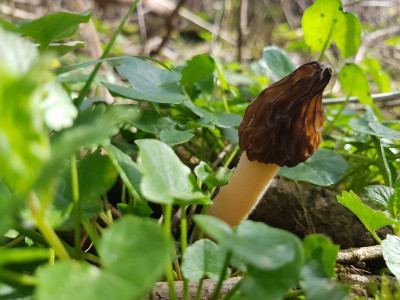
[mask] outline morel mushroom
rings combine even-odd
[[[332,70],[330,66],[315,62],[311,62],[301,66],[286,77],[266,88],[246,109],[243,120],[239,128],[239,146],[244,151],[232,176],[229,184],[221,188],[208,210],[208,215],[214,216],[225,221],[231,226],[235,226],[248,217],[268,187],[281,166],[293,167],[309,158],[318,148],[321,142],[321,135],[320,130],[325,120],[324,111],[322,107],[322,93],[331,78]]]

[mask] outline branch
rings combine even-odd
[[[370,95],[374,101],[375,102],[382,102],[395,100],[400,99],[400,91],[396,91],[392,92],[375,94]],[[339,104],[345,102],[346,98],[347,97],[343,97],[341,98],[324,98],[323,100],[323,104],[328,105]],[[349,97],[349,102],[358,102],[358,97]]]
[[[352,248],[339,251],[337,261],[337,263],[343,264],[347,264],[356,263],[362,261],[369,260],[382,257],[382,250],[381,245],[376,245],[374,246],[365,247],[359,248]]]

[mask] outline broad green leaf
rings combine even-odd
[[[339,181],[340,177],[347,169],[347,162],[336,152],[320,148],[308,160],[292,168],[284,167],[280,168],[278,175],[286,177],[293,180],[306,181],[322,186],[329,186]]]
[[[225,185],[229,183],[230,176],[231,176],[234,170],[232,168],[232,170],[225,168],[221,167],[215,172],[213,172],[212,168],[204,162],[200,162],[200,164],[196,167],[194,171],[197,177],[211,189],[214,187],[221,186]]]
[[[302,19],[302,24],[305,42],[310,46],[313,51],[321,51],[328,48],[330,46],[331,40],[334,41],[344,58],[354,55],[357,51],[361,41],[361,28],[359,20],[353,13],[343,12],[342,2],[339,0],[316,0],[314,4],[307,8],[304,13]]]
[[[180,82],[184,85],[192,85],[196,83],[200,82],[206,79],[210,76],[212,76],[215,69],[215,64],[214,59],[209,56],[210,55],[202,54],[193,57],[193,58],[186,62],[186,66],[181,71],[182,76]]]
[[[333,244],[330,239],[321,235],[315,234],[311,234],[306,237],[303,241],[303,247],[305,259],[306,263],[312,261],[317,261],[319,265],[321,270],[326,278],[330,278],[335,276],[335,266],[339,248],[339,246]]]
[[[292,234],[286,231],[267,226],[266,224],[254,222],[246,220],[242,222],[233,230],[224,222],[214,217],[201,215],[195,215],[195,222],[201,227],[213,238],[219,242],[224,249],[232,252],[234,257],[248,265],[253,266],[261,270],[267,270],[276,269],[292,261],[296,255],[296,247],[300,245],[299,239]],[[248,245],[252,245],[250,248]]]
[[[272,78],[272,80],[277,81],[288,75],[296,69],[296,65],[292,61],[286,52],[278,47],[274,46],[268,46],[263,49],[263,60],[267,66],[268,72],[267,71],[268,76]]]
[[[43,17],[32,21],[24,21],[17,24],[18,32],[22,34],[30,37],[40,43],[42,49],[46,49],[51,42],[63,39],[71,36],[77,32],[80,23],[87,23],[91,17],[90,11],[79,14],[68,13],[62,12],[49,15]]]
[[[143,294],[151,289],[156,280],[160,278],[164,271],[165,264],[169,259],[169,246],[162,229],[157,223],[137,217],[131,216],[125,216],[106,230],[101,241],[101,250],[102,264],[105,270],[113,273],[132,282],[131,288],[138,294]]]
[[[171,130],[164,130],[160,132],[159,137],[160,140],[170,146],[181,144],[189,141],[194,135],[194,134],[187,131],[182,131],[173,129]]]
[[[345,93],[349,96],[357,96],[360,102],[365,105],[369,105],[372,107],[374,106],[373,101],[371,97],[370,92],[368,80],[366,76],[360,67],[359,67],[354,63],[348,63],[342,67],[339,73],[338,78],[340,82],[341,87]]]
[[[195,183],[190,169],[182,163],[172,149],[164,143],[154,139],[149,139],[145,140],[137,140],[136,143],[139,147],[139,153],[138,162],[141,167],[143,174],[141,185],[141,193],[149,200],[157,203],[166,204],[179,204],[186,205],[195,203],[200,204],[208,204],[212,201],[201,192]]]
[[[181,269],[184,277],[191,281],[198,281],[206,276],[216,281],[219,279],[221,271],[223,267],[224,256],[224,252],[220,249],[218,245],[211,241],[207,239],[203,239],[196,242],[189,247],[187,249],[183,256],[183,262],[181,266]],[[229,276],[229,272],[227,272],[227,276]]]
[[[322,270],[320,264],[317,260],[311,260],[305,264],[302,270],[302,278],[301,285],[304,289],[307,300],[318,300],[322,299],[343,300],[351,300],[346,296],[349,292],[349,288],[340,284],[341,283],[336,282],[330,278],[327,278],[325,273]]]
[[[370,73],[372,78],[377,84],[381,93],[390,92],[391,88],[390,83],[390,79],[387,73],[383,70],[382,69],[380,64],[378,60],[373,58],[364,58],[362,62],[362,66],[365,70],[366,72]]]
[[[207,110],[196,105],[192,101],[187,101],[183,104],[188,108],[195,114],[201,118],[195,121],[202,126],[208,127],[212,129],[216,126],[223,128],[238,127],[242,121],[242,117],[236,114],[232,114],[218,113],[214,114],[208,111]]]
[[[396,276],[397,280],[400,280],[400,238],[394,235],[388,234],[386,237],[386,239],[382,241],[382,251],[384,259],[388,267],[392,273]]]
[[[196,224],[200,226],[204,231],[208,233],[210,237],[219,242],[223,240],[224,236],[232,236],[233,234],[232,229],[228,224],[221,220],[217,218],[211,216],[205,215],[195,215],[194,218]]]
[[[178,72],[161,69],[140,59],[131,57],[123,60],[117,70],[119,74],[127,79],[132,86],[131,88],[116,85],[107,83],[102,83],[108,88],[112,95],[114,95],[137,100],[143,100],[152,102],[172,104],[178,104],[188,100],[182,93],[182,88],[179,83],[180,75]]]
[[[400,222],[389,218],[382,212],[375,211],[371,208],[362,202],[357,195],[355,195],[353,191],[348,192],[344,191],[341,196],[337,196],[338,201],[343,205],[353,212],[360,220],[371,233],[376,237],[375,230],[384,226],[389,225],[399,225]]]
[[[384,211],[388,209],[388,206],[390,199],[391,196],[394,195],[394,190],[393,188],[382,185],[371,185],[366,187],[365,188],[365,195],[370,201],[373,204],[379,209]]]
[[[300,240],[294,235],[286,231],[270,227],[262,223],[257,223],[249,221],[245,221],[237,226],[238,246],[232,243],[234,256],[237,255],[247,263],[247,271],[240,289],[241,294],[245,295],[249,299],[282,299],[287,290],[295,286],[299,279],[303,258],[303,253]],[[249,251],[246,253],[246,247]],[[234,250],[239,247],[238,251]],[[246,241],[248,243],[245,247]]]
[[[313,234],[306,237],[303,242],[305,261],[302,271],[302,275],[301,286],[304,288],[307,299],[316,300],[325,298],[334,299],[343,299],[347,293],[345,288],[331,279],[335,274],[335,265],[339,247],[333,244],[329,238],[317,234]]]
[[[168,244],[161,229],[157,224],[132,216],[125,216],[105,231],[101,243],[102,269],[85,263],[81,264],[70,261],[58,262],[54,265],[50,265],[40,268],[37,273],[39,283],[35,291],[36,299],[47,300],[59,299],[63,300],[76,299],[94,300],[103,299],[119,299],[123,300],[140,299],[148,292],[162,275],[165,263],[169,261],[168,252]]]
[[[109,144],[103,147],[107,152],[111,160],[119,174],[119,175],[126,186],[131,195],[134,196],[136,191],[140,190],[141,173],[138,169],[137,165],[130,156],[126,154],[117,147],[111,144]]]
[[[139,202],[133,204],[119,203],[117,205],[118,210],[120,211],[122,215],[127,214],[131,214],[137,216],[146,218],[150,217],[153,212],[153,211],[150,207],[147,201],[137,201]]]
[[[90,219],[98,215],[101,210],[101,206],[98,200],[100,197],[107,193],[110,188],[114,185],[117,178],[117,173],[112,163],[108,157],[100,154],[99,151],[89,154],[77,163],[79,194],[80,203],[83,213]],[[53,209],[54,213],[67,211],[73,202],[71,177],[71,173],[68,168],[64,174],[64,180],[59,188],[59,193],[55,200]],[[64,224],[57,224],[58,225],[62,225],[58,229],[63,230],[72,229],[74,225],[72,219],[70,219]],[[68,217],[69,213],[62,213],[63,217]],[[55,228],[56,224],[52,223]]]
[[[86,43],[81,41],[69,41],[71,42],[62,43],[58,43],[50,44],[48,48],[49,50],[55,52],[57,57],[65,56],[64,55],[66,54],[80,48],[84,48],[86,47]]]

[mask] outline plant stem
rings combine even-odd
[[[196,297],[195,299],[197,300],[201,300],[201,296],[202,288],[204,280],[204,277],[200,279],[197,290]]]
[[[136,0],[132,5],[125,16],[115,32],[114,33],[102,54],[100,59],[104,59],[108,54],[112,47],[118,35],[119,35],[123,28],[130,15],[136,7],[136,6],[139,1],[140,0]],[[82,102],[88,93],[90,89],[90,86],[98,72],[101,66],[101,63],[97,63],[90,76],[81,90],[78,96],[74,101],[75,105],[79,108]]]
[[[74,217],[74,239],[75,253],[76,257],[79,257],[80,249],[81,234],[80,229],[80,206],[79,187],[79,183],[77,167],[76,157],[74,154],[71,158],[71,175],[72,191],[72,195],[74,207],[73,211]]]
[[[226,97],[225,92],[222,88],[220,88],[221,96],[224,106],[226,113],[230,113],[229,107],[227,101]]]
[[[100,254],[100,238],[97,231],[96,230],[92,225],[87,217],[82,213],[81,214],[81,222],[90,238],[98,254]]]
[[[323,46],[323,48],[320,55],[318,59],[319,62],[321,62],[324,55],[324,53],[330,40],[330,38],[332,34],[333,28],[333,24],[331,24],[328,36],[327,37]]]
[[[38,281],[34,276],[23,274],[13,271],[2,268],[1,270],[0,268],[0,281],[7,283],[20,285],[29,286],[33,286],[37,285]]]
[[[284,299],[290,299],[297,298],[299,296],[304,295],[304,291],[303,289],[299,289],[297,290],[291,291],[286,293],[283,298]]]
[[[112,225],[113,223],[113,221],[109,219],[108,215],[105,212],[101,211],[99,215],[100,219],[108,226]]]
[[[111,222],[112,224],[113,222],[113,218],[112,213],[110,208],[110,204],[109,204],[107,195],[106,193],[103,197],[104,204],[104,208],[106,213],[106,215]]]
[[[187,248],[187,223],[186,206],[182,205],[181,206],[181,248],[182,258]],[[189,292],[188,281],[187,279],[183,277],[183,288],[184,300],[189,300]]]
[[[221,271],[220,276],[218,281],[214,292],[210,300],[217,300],[222,286],[224,280],[226,276],[227,270],[228,267],[232,256],[232,252],[228,251],[226,254],[223,266]]]
[[[382,176],[387,186],[391,187],[393,186],[392,177],[391,171],[387,161],[385,153],[384,148],[381,141],[377,138],[376,137],[372,137],[373,141],[374,144],[379,157],[382,162],[383,166],[380,167],[382,174]]]
[[[227,158],[223,165],[223,167],[227,168],[232,161],[233,159],[236,155],[240,148],[239,149],[239,145],[236,145],[229,156]]]
[[[0,246],[0,249],[11,248],[16,245],[20,242],[26,237],[22,234],[18,236],[6,244],[2,246]]]
[[[164,213],[164,234],[165,238],[169,241],[171,240],[171,228],[172,208],[172,204],[168,204],[165,206]],[[170,261],[166,261],[166,274],[169,290],[170,298],[173,300],[178,300],[177,295],[174,287],[173,280],[173,270],[172,265]]]
[[[223,300],[227,300],[231,298],[239,289],[242,284],[243,278],[241,280],[237,282],[235,286],[221,299]]]

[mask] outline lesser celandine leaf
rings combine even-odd
[[[212,76],[215,69],[215,63],[213,58],[208,55],[203,54],[199,55],[193,57],[193,58],[186,62],[186,66],[181,71],[182,76],[180,82],[184,85],[192,85],[208,78],[206,77]]]
[[[132,86],[131,88],[116,85],[107,83],[103,83],[108,89],[114,95],[137,100],[143,100],[153,102],[161,103],[178,104],[183,102],[188,99],[182,94],[182,88],[179,83],[180,77],[179,72],[162,69],[140,59],[132,57],[122,60],[120,66],[116,67],[119,74],[127,79]]]
[[[143,175],[141,185],[141,193],[149,200],[157,203],[168,204],[189,204],[193,203],[204,204],[208,204],[212,201],[201,192],[195,183],[193,176],[190,169],[182,163],[172,149],[168,146],[160,141],[153,139],[137,140],[136,143],[139,147],[139,152],[138,163],[140,164]]]
[[[292,168],[284,167],[280,168],[278,175],[284,176],[293,180],[307,181],[320,186],[329,186],[339,181],[340,177],[347,169],[347,163],[340,154],[330,150],[320,148],[306,161]]]
[[[361,28],[359,20],[353,13],[343,12],[342,4],[340,0],[318,0],[304,11],[302,22],[305,42],[310,46],[313,51],[321,51],[328,48],[330,46],[331,40],[334,41],[344,58],[354,55],[357,51],[361,40]]]
[[[386,237],[386,239],[382,241],[382,250],[383,256],[388,267],[392,273],[396,276],[397,280],[400,280],[400,238],[394,235],[388,234]]]
[[[80,23],[87,23],[91,17],[90,11],[79,14],[68,13],[62,12],[49,15],[43,17],[32,21],[24,21],[17,24],[18,32],[24,35],[27,35],[41,44],[41,48],[44,49],[53,41],[60,40],[71,36],[77,32]]]
[[[102,269],[84,263],[80,264],[75,262],[58,262],[54,265],[50,265],[40,268],[37,274],[39,282],[35,291],[37,299],[45,300],[62,299],[60,300],[75,299],[95,300],[104,299],[119,299],[123,300],[140,299],[150,290],[163,273],[165,263],[169,260],[168,253],[168,243],[164,236],[161,228],[155,223],[133,216],[125,216],[106,230],[101,241],[100,249],[102,260]]]
[[[388,225],[399,225],[400,222],[389,218],[382,212],[375,211],[371,208],[362,202],[356,194],[352,191],[348,192],[344,190],[342,196],[337,196],[338,201],[352,211],[360,220],[371,233],[375,236],[375,230],[381,227]]]
[[[266,65],[268,69],[268,76],[272,78],[272,80],[277,81],[283,78],[292,72],[296,69],[296,65],[292,61],[286,52],[278,47],[274,46],[268,46],[263,49],[263,61]]]
[[[191,281],[197,281],[201,279],[206,276],[216,281],[218,281],[223,265],[224,257],[224,253],[217,244],[207,239],[203,239],[196,242],[189,247],[187,249],[183,256],[183,262],[181,268],[184,277]],[[229,277],[229,271],[225,274]]]

